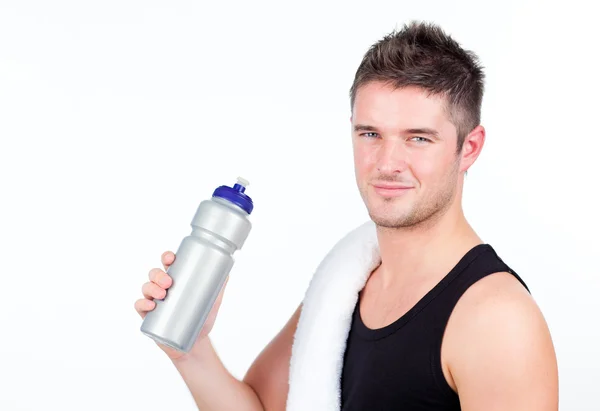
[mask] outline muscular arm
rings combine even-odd
[[[558,377],[556,356],[548,327],[536,303],[521,285],[509,273],[496,273],[481,280],[469,289],[458,304],[448,325],[448,361],[449,369],[464,411],[558,411]]]
[[[289,370],[293,340],[301,310],[301,304],[282,329],[258,356],[247,372],[243,380],[255,391],[260,399],[265,411],[284,411],[287,399],[288,389]]]
[[[299,306],[281,330],[256,358],[242,381],[233,377],[225,367],[217,355],[208,337],[197,343],[202,345],[195,356],[173,361],[190,390],[196,404],[202,410],[266,411],[284,411],[288,392],[288,378],[292,344],[300,312]]]

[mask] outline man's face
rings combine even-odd
[[[372,220],[379,226],[390,227],[409,227],[445,212],[453,203],[457,192],[461,157],[456,152],[457,138],[455,126],[451,123],[445,110],[444,100],[439,97],[428,97],[424,91],[414,87],[397,89],[379,82],[371,82],[360,87],[356,94],[351,121],[352,125],[355,171],[358,187]]]

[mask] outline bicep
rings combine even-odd
[[[523,293],[493,292],[486,295],[472,306],[468,321],[464,321],[461,327],[458,349],[451,365],[451,373],[456,385],[462,408],[466,411],[476,411],[484,409],[490,411],[512,410],[517,411],[554,411],[558,409],[558,379],[555,353],[549,330],[541,312],[531,297]]]
[[[301,310],[301,304],[280,331],[261,352],[254,361],[248,370],[243,380],[252,387],[257,394],[266,411],[284,411],[286,404],[288,391],[289,369],[294,337]]]

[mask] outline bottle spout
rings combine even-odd
[[[252,199],[245,193],[246,187],[250,184],[247,180],[241,177],[238,177],[237,182],[232,187],[225,185],[218,187],[213,193],[213,197],[220,197],[242,208],[246,213],[250,214],[254,208]]]
[[[250,186],[249,185],[249,181],[241,177],[238,177],[237,179],[237,183],[232,187],[242,193],[245,191],[246,187]]]

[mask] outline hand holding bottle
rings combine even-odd
[[[233,187],[221,186],[214,190],[212,197],[201,202],[191,222],[192,232],[183,239],[176,253],[166,252],[161,258],[164,270],[156,268],[149,272],[149,281],[142,286],[144,297],[136,306],[139,312],[144,314],[140,331],[163,346],[171,348],[168,353],[172,359],[190,352],[198,342],[204,339],[212,328],[234,260],[233,254],[242,247],[251,229],[250,215],[253,209],[253,202],[244,192],[248,182],[240,177],[237,182]]]
[[[143,320],[148,311],[152,311],[156,305],[155,299],[163,299],[168,291],[168,289],[172,284],[173,280],[166,272],[177,256],[172,252],[168,251],[161,255],[161,260],[164,270],[159,268],[153,268],[149,273],[149,281],[143,284],[142,289],[143,297],[135,302],[135,308]],[[227,282],[229,278],[228,276],[201,330],[196,342],[189,355],[193,355],[194,349],[199,341],[208,336],[214,325],[219,308],[221,304]],[[180,359],[187,354],[157,342],[157,344],[168,356],[172,360]]]

